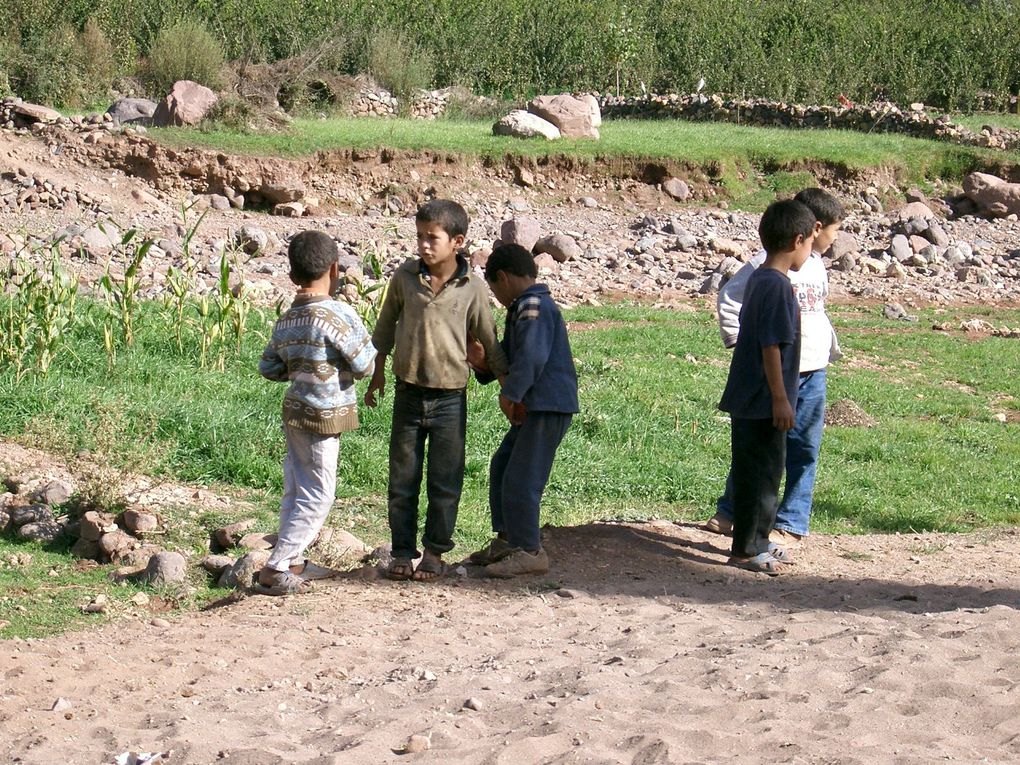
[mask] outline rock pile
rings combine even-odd
[[[215,530],[210,535],[210,553],[201,562],[202,567],[214,578],[218,587],[232,589],[246,589],[252,585],[255,576],[268,560],[277,542],[277,534],[264,534],[250,531],[256,524],[255,519],[246,519]],[[330,564],[361,562],[371,555],[373,549],[348,532],[324,527],[309,547]],[[241,554],[236,557],[230,555],[231,550]]]
[[[356,117],[388,117],[397,115],[399,103],[396,97],[387,90],[380,88],[363,88],[354,95],[349,106],[352,115]]]
[[[868,132],[886,132],[1001,150],[1016,150],[1020,145],[1020,131],[988,126],[977,132],[952,122],[947,115],[931,115],[923,104],[913,104],[906,110],[891,102],[881,101],[866,105],[801,105],[756,98],[734,98],[715,95],[669,93],[620,97],[609,95],[600,96],[599,100],[604,117],[676,118],[694,121],[726,122],[754,126],[797,128],[832,128]]]
[[[112,563],[128,568],[124,573],[144,582],[165,583],[185,580],[186,562],[181,554],[166,551],[148,540],[164,532],[161,516],[140,506],[132,506],[117,514],[99,510],[89,510],[79,517],[72,513],[60,512],[72,499],[76,491],[75,485],[67,479],[28,475],[7,477],[4,481],[9,491],[0,495],[0,534],[10,534],[18,539],[46,544],[74,540],[70,553],[79,558]]]
[[[431,120],[439,118],[445,114],[451,94],[451,88],[439,89],[441,90],[422,91],[417,94],[410,107],[410,116],[418,119]]]
[[[102,202],[93,198],[83,191],[58,182],[49,180],[38,174],[31,174],[22,166],[13,170],[0,173],[0,208],[13,212],[28,212],[43,208],[65,210],[73,213],[79,211],[98,213],[107,212]]]

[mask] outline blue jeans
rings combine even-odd
[[[803,536],[808,536],[817,464],[823,432],[826,396],[826,369],[817,370],[800,376],[794,428],[786,434],[786,482],[782,499],[776,515],[775,528]],[[732,503],[733,479],[732,472],[727,476],[724,494],[717,502],[717,512],[732,521],[733,517]]]
[[[397,380],[395,389],[389,457],[388,515],[394,558],[417,558],[418,509],[421,480],[425,469],[425,448],[428,441],[426,488],[428,502],[422,545],[438,556],[453,549],[453,536],[464,478],[466,422],[466,393],[465,389],[447,390],[423,388]]]
[[[505,536],[510,546],[532,552],[541,548],[539,519],[541,499],[552,468],[556,451],[572,420],[572,414],[548,412],[529,412],[521,426],[512,426],[491,459],[489,497],[492,526],[494,532]]]

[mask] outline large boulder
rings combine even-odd
[[[25,102],[21,102],[12,105],[12,112],[25,121],[33,123],[38,122],[49,123],[58,121],[62,115],[56,110],[40,105]]]
[[[129,124],[136,124],[149,125],[157,107],[156,103],[148,99],[138,98],[121,98],[111,104],[106,113],[112,116],[117,123],[122,125]]]
[[[982,213],[994,217],[1004,217],[1011,214],[1020,215],[1020,183],[1010,183],[995,176],[975,171],[966,177],[963,184],[964,194],[974,202]]]
[[[597,102],[564,94],[548,96],[537,96],[528,105],[528,111],[555,125],[564,137],[599,139],[600,135],[596,125],[596,120],[601,121],[600,113],[597,113]],[[593,112],[593,102],[596,108]]]
[[[501,224],[500,239],[502,243],[516,244],[531,252],[542,235],[541,224],[536,218],[521,216],[505,221]]]
[[[493,125],[493,135],[506,135],[521,138],[529,138],[540,137],[550,140],[561,138],[560,130],[552,123],[536,115],[523,110],[514,110]]]
[[[214,91],[191,80],[183,80],[175,83],[171,91],[157,106],[152,116],[152,124],[157,127],[178,126],[191,126],[199,124],[218,99]]]

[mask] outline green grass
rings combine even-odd
[[[1020,445],[1015,418],[1020,407],[1020,379],[1004,371],[1020,368],[1020,343],[1015,340],[933,332],[933,321],[959,322],[977,315],[1010,326],[1020,325],[1020,311],[981,307],[923,312],[917,324],[887,322],[876,307],[835,306],[832,313],[848,357],[829,371],[829,400],[851,398],[880,423],[872,429],[830,427],[825,433],[813,525],[816,532],[957,531],[1020,523]],[[138,328],[138,344],[109,373],[97,330],[81,324],[47,378],[27,377],[18,383],[9,372],[0,374],[0,434],[67,454],[93,448],[117,464],[180,480],[210,483],[255,502],[253,512],[236,508],[194,517],[184,507],[171,520],[174,545],[198,555],[211,528],[228,520],[255,515],[264,529],[272,529],[282,480],[283,441],[279,428],[279,405],[285,387],[262,380],[254,370],[270,322],[253,320],[252,331],[223,374],[198,370],[194,351],[177,352],[156,306],[147,306]],[[581,409],[561,448],[544,504],[544,520],[559,526],[608,518],[702,519],[711,514],[728,468],[729,428],[715,407],[727,373],[728,353],[720,345],[711,308],[704,304],[690,314],[628,306],[568,310],[580,380]],[[78,606],[97,590],[130,597],[95,571],[77,572],[62,550],[46,550],[0,538],[0,561],[25,550],[34,554],[30,567],[0,569],[2,636],[47,634],[81,622]],[[362,410],[362,429],[342,437],[338,508],[330,520],[375,544],[386,539],[385,502],[390,390],[379,410]],[[466,552],[487,538],[487,464],[505,429],[492,388],[470,385],[466,480],[457,536],[458,552]],[[199,580],[188,604],[217,595]],[[994,421],[993,412],[1011,412],[1011,424]]]
[[[611,172],[613,159],[666,159],[706,171],[711,177],[729,187],[733,197],[755,192],[771,195],[778,188],[800,188],[806,178],[796,175],[822,165],[842,173],[881,167],[896,171],[907,184],[935,178],[959,179],[975,168],[1020,161],[1020,153],[1005,154],[896,135],[830,130],[790,130],[664,120],[614,120],[603,123],[601,140],[522,140],[491,135],[491,122],[442,120],[430,122],[407,119],[332,118],[320,120],[299,118],[288,131],[274,134],[248,134],[217,128],[201,130],[175,128],[152,131],[157,139],[175,146],[202,146],[232,153],[301,157],[328,150],[386,148],[443,152],[494,158],[509,155],[531,157],[562,155],[606,163]],[[790,179],[776,174],[786,172],[795,174]]]
[[[1020,130],[1020,114],[995,112],[979,113],[967,115],[951,115],[953,121],[976,131],[981,130],[984,126],[988,125],[1016,130]]]

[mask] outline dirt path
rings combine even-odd
[[[107,763],[124,751],[173,751],[171,763],[634,763],[740,762],[845,763],[1015,762],[1020,756],[1020,585],[1015,528],[976,535],[816,537],[801,551],[795,573],[777,581],[724,567],[725,540],[689,526],[655,522],[547,530],[555,570],[547,577],[503,584],[455,576],[435,586],[352,576],[307,595],[280,600],[252,597],[170,622],[130,622],[56,638],[0,643],[3,684],[0,696],[0,761],[32,763]],[[396,754],[412,734],[428,736],[432,748],[417,754]],[[59,697],[71,703],[66,711],[49,711]]]

